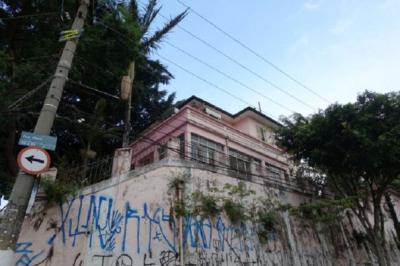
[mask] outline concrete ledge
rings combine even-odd
[[[272,188],[276,188],[280,190],[311,196],[315,194],[313,190],[300,187],[294,182],[290,182],[283,180],[273,180],[270,178],[264,178],[253,174],[249,179],[245,178],[241,178],[237,175],[232,175],[229,170],[221,167],[208,165],[190,161],[177,159],[166,158],[164,159],[131,171],[127,174],[107,179],[95,184],[93,184],[82,189],[81,192],[84,195],[94,193],[99,191],[128,181],[139,177],[159,168],[165,167],[168,168],[176,168],[180,169],[184,168],[189,169],[195,169],[207,171],[220,174],[226,176],[239,180],[265,186],[269,186]]]

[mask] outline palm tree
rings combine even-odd
[[[120,61],[117,69],[115,59],[113,64],[108,64],[106,57],[98,58],[98,50],[116,52],[111,56],[128,57],[135,61],[136,69],[132,101],[131,117],[133,122],[131,132],[133,136],[145,128],[169,108],[171,108],[175,96],[159,89],[159,84],[167,84],[173,76],[160,61],[151,58],[151,53],[159,48],[162,41],[173,28],[187,16],[187,10],[167,21],[162,27],[151,33],[151,27],[162,7],[158,7],[157,0],[149,0],[143,11],[139,12],[137,1],[133,0],[127,6],[123,5],[104,8],[98,8],[99,21],[105,28],[95,25],[88,28],[87,39],[83,39],[81,55],[96,64],[113,69],[117,79],[104,77],[100,81],[96,73],[90,78],[91,73],[87,73],[85,68],[79,74],[86,79],[84,83],[99,87],[106,87],[110,83],[115,84],[119,91],[119,80],[128,67],[130,60]],[[108,104],[108,110],[104,109],[105,100],[96,101],[92,98],[82,97],[82,101],[74,105],[77,110],[85,109],[83,120],[81,111],[75,120],[80,119],[79,130],[75,126],[71,132],[75,131],[75,138],[79,138],[82,148],[80,154],[82,161],[82,176],[85,177],[87,170],[87,165],[94,154],[109,155],[113,152],[115,148],[120,147],[120,136],[122,131],[116,129],[122,126],[123,114],[120,104]],[[108,36],[112,34],[113,39],[117,38],[122,45],[118,51],[113,50],[116,46],[110,42],[102,43],[97,47],[97,39],[102,34]],[[95,105],[94,110],[88,110],[87,107]],[[87,113],[94,113],[93,117]],[[126,49],[125,53],[120,49]],[[96,47],[93,52],[93,46]]]
[[[167,34],[183,20],[188,13],[187,10],[168,20],[163,26],[150,34],[151,25],[160,13],[161,7],[158,6],[157,0],[149,0],[146,5],[142,14],[138,10],[138,5],[137,1],[133,0],[130,3],[130,11],[137,20],[139,24],[140,38],[140,54],[136,61],[136,74],[134,86],[134,92],[132,100],[132,121],[132,133],[134,134],[146,128],[152,122],[160,117],[162,113],[166,111],[172,104],[175,97],[175,93],[168,95],[166,91],[159,91],[159,84],[167,84],[173,76],[163,64],[158,60],[151,59],[150,55],[155,50],[159,49],[160,45]],[[145,103],[147,109],[141,108],[140,103]]]

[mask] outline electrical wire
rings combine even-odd
[[[258,177],[264,180],[264,181],[268,181],[271,183],[280,185],[282,187],[289,187],[293,189],[299,189],[297,185],[287,181],[283,181],[272,177],[274,177],[275,176],[267,175],[261,175],[240,170],[241,169],[232,169],[232,167],[224,162],[219,161],[217,160],[213,160],[219,164],[212,165],[204,162],[197,158],[195,158],[187,154],[182,153],[182,151],[167,146],[166,148],[172,151],[177,153],[179,155],[183,155],[190,160],[195,161],[202,164],[209,165],[216,168],[224,170],[233,171],[237,172],[238,174],[242,174],[246,176],[251,176]],[[155,144],[160,146],[164,146],[164,144],[162,144],[147,137],[143,137],[148,140],[146,141],[151,144]],[[261,185],[266,185],[263,183],[254,182],[254,181],[250,179],[243,179],[246,181]],[[303,193],[307,193],[312,194],[315,192],[305,189],[303,189]],[[266,170],[270,170],[267,167]]]
[[[37,92],[45,86],[53,77],[54,76],[51,76],[48,78],[43,82],[29,92],[24,95],[8,106],[9,111],[10,110],[13,110],[17,108],[18,106],[31,97]]]
[[[230,165],[226,164],[229,158],[229,155],[227,155],[223,152],[215,150],[213,152],[221,153],[226,160],[223,162],[215,159],[213,160],[221,165],[213,165],[211,166],[227,170],[234,170],[240,173],[248,175],[250,174],[247,172],[240,171],[240,169],[232,169]],[[271,181],[275,183],[281,183],[281,185],[286,186],[290,185],[290,182],[286,181],[282,182],[282,181],[276,179],[276,176],[272,175],[259,175],[251,173],[250,175],[255,176]],[[167,146],[167,148],[173,151],[178,153],[179,155],[183,155],[190,160],[199,162],[203,164],[208,164],[204,162],[187,154],[183,154],[181,150],[171,148]],[[150,144],[156,144],[160,146],[166,145],[158,140],[154,140],[144,135],[147,132],[144,132],[140,135],[138,140],[142,139],[146,139],[152,143]],[[153,132],[157,132],[165,135],[162,137],[165,138],[171,136],[172,132],[176,132],[178,128],[183,126],[181,123],[179,126],[173,127],[169,125],[168,126],[172,127],[171,132],[167,133],[160,130],[152,130]],[[192,145],[185,143],[184,146],[192,150]],[[297,185],[292,184],[294,189],[298,189]],[[266,167],[260,167],[269,171],[271,170]],[[139,153],[136,153],[136,156],[142,152],[141,150]],[[180,133],[184,133],[183,129]],[[148,151],[148,148],[144,149]],[[312,191],[307,193],[313,193]]]
[[[80,113],[86,115],[92,119],[96,120],[109,126],[110,127],[118,127],[118,125],[111,124],[103,120],[97,120],[94,116],[93,118],[93,114],[90,114],[86,112],[79,110],[78,110]],[[236,142],[244,147],[248,147],[248,143],[244,143],[240,141],[236,141]],[[179,126],[178,127],[174,127],[170,125],[167,124],[165,125],[172,128],[172,131],[176,130]],[[159,120],[162,116],[162,114],[161,114],[153,119],[155,121]],[[136,137],[138,140],[145,132],[145,131],[143,132],[138,134]],[[182,120],[178,118],[174,118],[178,121],[182,122],[186,122],[186,120]],[[270,147],[273,151],[274,150],[278,149],[272,146]],[[160,133],[165,134],[167,134],[168,133],[162,132]],[[267,145],[271,146],[268,144],[267,144]]]
[[[212,83],[211,83],[208,81],[198,76],[192,72],[189,71],[189,72],[185,69],[182,69],[186,71],[186,72],[190,73],[196,77],[199,78],[204,81],[213,86],[223,90],[223,91],[228,92],[226,91]],[[170,62],[175,64],[176,66],[180,67],[180,66],[168,59],[167,59],[164,57],[167,61],[171,61]],[[241,100],[241,99],[232,94],[229,94],[232,96],[236,98]],[[78,85],[82,85],[83,84],[77,83]],[[246,102],[247,104],[252,105],[250,104]],[[146,136],[141,136],[144,137]],[[161,55],[160,57],[162,57]],[[91,89],[93,89],[92,87]]]
[[[164,42],[181,52],[188,56],[204,65],[218,73],[233,81],[238,84],[247,89],[252,91],[267,100],[284,109],[289,111],[293,113],[296,113],[293,110],[280,103],[265,95],[245,84],[237,79],[226,73],[211,65],[199,58],[193,55],[181,48],[165,40]]]
[[[293,99],[298,102],[312,110],[315,111],[315,108],[311,105],[302,100],[279,86],[251,69],[232,57],[208,42],[202,39],[188,30],[178,24],[177,27],[186,33],[204,44],[210,48],[223,56],[243,69],[260,79],[274,88],[280,91]],[[160,17],[161,15],[164,19],[168,18],[160,13]]]
[[[163,56],[157,52],[155,52],[158,56],[169,62],[182,70],[187,73],[206,83],[211,86],[229,95],[237,100],[242,102],[249,106],[253,107],[253,108],[257,109],[256,106],[246,101],[225,89],[206,79],[200,76],[189,70],[169,59]],[[120,32],[104,24],[106,26],[111,30],[116,33],[118,33],[118,37],[119,36],[129,41],[130,39]],[[272,115],[268,113],[267,117],[268,116],[272,117]],[[291,108],[285,107],[285,109],[289,109]],[[274,118],[274,120],[279,120],[275,118]],[[228,74],[225,75],[229,76]]]
[[[200,80],[217,89],[222,91],[227,94],[239,101],[240,101],[254,108],[256,108],[254,105],[231,93],[227,90],[206,79],[202,77],[187,69],[162,55],[157,52],[155,53],[161,58],[165,60],[174,65],[183,71],[195,77]]]
[[[260,59],[285,76],[297,84],[310,92],[327,103],[331,103],[332,102],[326,99],[326,98],[319,94],[314,90],[307,86],[296,78],[290,74],[283,70],[275,64],[250,47],[239,40],[231,34],[227,32],[221,28],[191,7],[179,0],[176,1],[179,2],[179,3],[190,10],[196,15],[223,34],[238,44],[243,48],[251,53]]]
[[[186,120],[183,120],[178,118],[174,118],[175,122],[176,121],[182,122],[182,124],[174,127],[168,124],[165,124],[165,126],[172,128],[169,133],[158,130],[152,129],[152,130],[163,134],[166,136],[168,136],[174,132],[185,123],[189,121]],[[234,140],[235,143],[247,148],[248,147],[248,143],[245,143],[241,141],[238,140]],[[271,150],[273,152],[280,151],[280,150],[274,147],[269,144],[267,144]],[[143,136],[145,132],[142,133],[138,135],[137,140],[140,139],[141,136]],[[269,157],[271,156],[265,155],[261,155],[264,156]],[[222,145],[224,144],[219,143]],[[269,158],[272,159],[273,161],[273,158]],[[222,154],[224,154],[223,152]]]
[[[34,17],[45,16],[54,15],[58,15],[61,13],[58,11],[56,12],[49,12],[33,14],[24,15],[13,17],[4,17],[0,18],[0,20],[9,20],[22,19]]]
[[[35,56],[26,58],[22,58],[14,60],[13,59],[9,59],[9,61],[20,62],[30,62],[45,58],[55,57],[58,54],[49,54],[51,55]]]
[[[102,73],[108,74],[108,75],[119,79],[121,77],[118,77],[113,73],[112,72],[101,67],[95,64],[93,64],[88,61],[82,57],[78,55],[75,55],[75,59],[76,57],[81,62],[87,65],[87,66],[94,67],[102,71],[104,72]]]
[[[110,127],[115,127],[118,125],[114,125],[107,122],[103,120],[99,120],[92,116],[94,115],[80,110],[78,110],[80,113],[86,115],[92,119],[99,122],[104,123],[104,124],[109,126]],[[166,136],[170,135],[172,131],[173,132],[176,131],[182,125],[174,126],[167,124],[164,125],[171,128],[172,128],[170,133],[163,132],[159,130],[154,130],[153,128],[153,131],[155,131],[165,135]],[[241,141],[237,140],[235,140],[235,144],[236,143],[243,146],[244,147],[248,147],[248,143],[245,143]],[[139,140],[140,138],[146,134],[146,131],[144,131],[140,133],[135,137],[136,139],[135,141]],[[266,148],[267,149],[271,149],[271,152],[275,152],[275,150],[280,150],[268,144],[265,145],[271,146]],[[175,120],[183,123],[187,122],[187,120],[183,120],[179,118],[175,118]],[[154,117],[154,121],[157,121],[160,117],[161,119],[162,114],[155,118]],[[270,159],[274,160],[273,158]]]
[[[118,96],[114,95],[111,94],[94,88],[84,84],[80,82],[69,79],[68,80],[69,82],[73,84],[77,85],[81,87],[95,92],[104,96],[106,96],[115,100],[115,99],[117,100],[121,99]]]
[[[268,181],[272,183],[277,184],[283,187],[291,187],[294,189],[298,189],[297,186],[287,181],[282,181],[278,179],[273,175],[258,175],[253,173],[249,173],[245,171],[241,171],[240,169],[232,169],[230,165],[226,164],[227,160],[223,161],[215,160],[213,161],[219,164],[215,165],[211,165],[217,168],[226,170],[235,171],[240,174],[244,174],[247,176],[249,175],[259,177],[266,181]],[[142,132],[144,133],[139,134],[137,142],[141,140],[146,142],[150,141],[150,144],[155,144],[159,146],[165,145],[165,143],[161,143],[160,141],[154,140],[150,138],[145,135],[146,132]],[[183,155],[190,160],[198,162],[204,164],[208,164],[198,158],[193,157],[188,154],[183,154],[182,151],[168,147],[167,148],[181,155]],[[153,132],[157,132],[163,134],[164,134],[163,138],[170,136],[172,132],[176,132],[177,129],[183,125],[179,125],[175,127],[168,125],[174,129],[167,133],[160,130],[153,130]],[[225,153],[215,150],[213,151],[220,154],[224,156],[222,158],[228,159],[229,157]],[[190,149],[192,148],[192,145],[188,143],[185,143],[184,146]],[[262,185],[265,185],[250,180],[246,180],[248,181]],[[266,167],[260,167],[269,171],[271,170]],[[305,190],[302,192],[313,193],[313,191],[307,191]],[[89,115],[93,115],[82,111],[82,113]],[[103,123],[110,125],[110,124],[102,120]],[[136,153],[136,156],[142,152],[141,150],[139,153]],[[97,120],[96,117],[92,119]],[[148,150],[148,148],[145,149]]]

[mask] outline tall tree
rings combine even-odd
[[[80,161],[79,150],[87,147],[88,140],[82,134],[82,128],[89,128],[93,122],[93,112],[99,99],[104,98],[109,102],[106,114],[96,121],[96,127],[105,132],[110,129],[119,128],[122,136],[124,106],[122,102],[87,89],[88,86],[113,95],[119,95],[121,77],[126,74],[130,62],[135,61],[137,66],[132,101],[132,132],[133,136],[145,128],[173,104],[174,96],[159,88],[160,84],[167,84],[173,76],[162,63],[151,58],[151,52],[159,48],[163,38],[185,17],[186,11],[166,22],[160,29],[153,29],[152,25],[160,9],[156,0],[149,0],[143,11],[139,11],[137,1],[133,0],[128,3],[124,1],[93,1],[90,20],[81,36],[76,56],[70,74],[70,80],[66,86],[52,134],[58,137],[57,151],[52,155],[56,165],[62,160]],[[59,53],[64,44],[57,40],[61,31],[69,29],[71,23],[66,12],[73,16],[78,6],[74,0],[56,1],[46,1],[6,0],[0,2],[0,98],[1,123],[8,126],[0,128],[0,149],[4,156],[0,156],[0,195],[7,192],[17,171],[15,163],[15,155],[17,151],[16,141],[21,130],[32,131],[48,85],[36,93],[17,108],[10,110],[8,106],[36,87],[53,74]],[[110,155],[121,142],[120,138],[105,138],[93,143],[92,147],[99,156]]]
[[[310,166],[326,174],[328,188],[339,197],[349,197],[355,200],[352,210],[365,229],[367,240],[372,244],[380,265],[389,265],[386,247],[382,201],[384,194],[400,174],[400,93],[396,92],[384,94],[375,93],[366,91],[358,97],[357,102],[344,105],[336,104],[330,106],[325,110],[306,118],[298,114],[284,120],[284,126],[280,130],[278,137],[279,144],[293,154],[294,159],[305,161]],[[372,214],[372,218],[368,215]]]

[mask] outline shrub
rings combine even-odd
[[[218,205],[217,198],[213,196],[209,195],[208,196],[204,195],[202,195],[200,199],[200,204],[201,204],[200,208],[201,212],[201,215],[203,218],[208,216],[212,217],[216,217],[221,211],[220,207]]]
[[[224,201],[223,208],[226,214],[232,223],[235,224],[240,223],[238,222],[243,221],[247,220],[248,217],[246,215],[244,206],[240,203],[238,202],[234,202],[234,201],[230,199],[227,199]]]
[[[277,216],[276,212],[271,210],[272,211],[259,211],[257,214],[258,229],[257,233],[260,241],[262,243],[267,243],[268,239],[268,234],[275,231],[276,227],[277,220]]]
[[[176,217],[183,217],[187,215],[188,215],[189,211],[188,211],[186,206],[183,201],[178,201],[177,203],[176,201],[174,208],[173,206],[173,211]]]
[[[78,189],[79,188],[75,185],[68,184],[55,180],[57,181],[51,181],[44,179],[42,179],[40,184],[46,196],[47,202],[50,203],[52,202],[61,203],[65,201],[68,195],[75,195]]]

